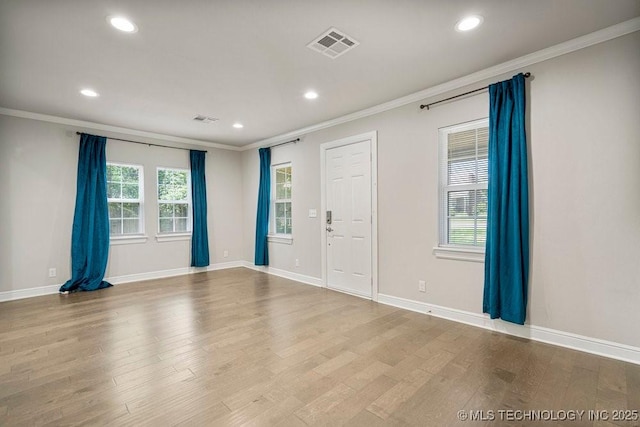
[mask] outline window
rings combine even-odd
[[[272,214],[273,221],[272,232],[277,235],[286,235],[291,236],[292,232],[292,204],[291,200],[292,190],[292,167],[290,163],[273,166],[272,199]]]
[[[445,246],[484,250],[486,239],[487,212],[488,164],[488,120],[484,119],[464,124],[440,129],[440,246]]]
[[[188,170],[180,169],[158,168],[157,171],[158,195],[158,203],[159,233],[186,233],[191,231],[191,209],[190,174]]]
[[[110,236],[122,236],[140,234],[144,232],[143,227],[143,171],[141,166],[111,163],[107,163],[107,192],[110,228]]]

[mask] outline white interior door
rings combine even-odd
[[[326,150],[325,169],[326,208],[327,212],[326,231],[327,287],[371,298],[372,293],[372,209],[371,174],[371,139],[358,142]],[[327,220],[330,214],[331,221]]]

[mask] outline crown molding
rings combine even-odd
[[[87,129],[118,133],[133,136],[148,138],[176,143],[207,147],[210,148],[216,148],[233,151],[242,151],[240,147],[232,146],[213,142],[209,142],[200,140],[173,136],[156,133],[102,124],[93,122],[71,119],[31,112],[0,107],[0,114],[14,117],[23,118],[47,122]]]
[[[447,82],[416,92],[412,94],[330,120],[272,137],[241,147],[241,151],[254,149],[278,143],[310,133],[387,111],[436,96],[510,72],[560,56],[620,37],[640,30],[640,16],[603,29],[523,56]]]

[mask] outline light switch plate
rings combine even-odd
[[[316,218],[317,216],[317,210],[315,209],[309,209],[309,218]]]

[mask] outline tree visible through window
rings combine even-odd
[[[142,166],[127,165],[112,163],[107,163],[107,192],[109,215],[110,231],[110,235],[115,236],[135,234],[143,233],[142,224],[142,205],[143,201],[142,178]]]
[[[190,206],[191,202],[190,191],[190,176],[188,170],[178,169],[158,168],[157,172],[158,192],[159,233],[189,232],[191,227],[190,220]]]
[[[440,130],[440,189],[441,195],[440,208],[441,228],[440,245],[467,246],[484,248],[486,241],[488,172],[488,123],[486,119]]]
[[[292,169],[291,164],[275,165],[274,182],[273,206],[274,230],[275,234],[292,235],[292,204],[291,200],[292,190]]]

